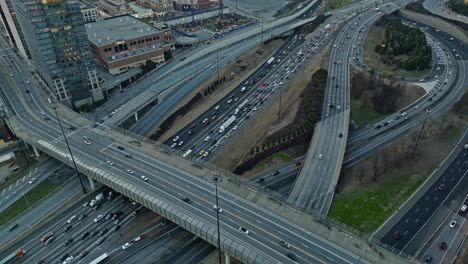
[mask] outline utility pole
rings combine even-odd
[[[82,180],[80,172],[79,172],[74,158],[70,147],[65,133],[60,119],[55,105],[52,105],[52,109],[53,109],[60,127],[61,131],[65,141],[67,147],[70,154],[71,159],[79,179],[80,184],[82,188],[83,193],[85,194],[87,193]]]
[[[421,129],[419,133],[415,144],[411,155],[410,158],[411,159],[413,159],[415,152],[421,137],[427,120],[428,114],[429,114],[431,110],[428,108],[426,111],[426,113]]]
[[[280,98],[279,103],[278,116],[278,120],[277,122],[279,125],[281,117],[282,99],[282,95],[283,85],[280,85]]]
[[[219,260],[219,264],[222,264],[221,242],[220,239],[220,229],[219,212],[220,208],[219,206],[218,191],[217,184],[221,182],[222,180],[222,178],[216,173],[215,172],[212,178],[212,182],[215,184],[215,188],[216,206],[216,210],[217,226],[218,246]]]
[[[263,25],[264,27],[263,20],[263,15],[261,18],[261,45],[263,45]]]
[[[216,57],[217,71],[217,75],[218,85],[219,83],[220,78],[219,73],[219,47],[216,51]]]

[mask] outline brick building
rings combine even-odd
[[[92,51],[97,62],[109,71],[113,75],[125,72],[132,67],[139,67],[149,59],[157,63],[161,63],[165,61],[163,52],[171,50],[171,46],[166,40],[172,37],[169,30],[165,29],[158,29],[141,21],[136,18],[129,15],[121,16],[108,18],[92,23],[86,24],[86,28],[90,42]]]

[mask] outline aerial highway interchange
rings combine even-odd
[[[441,65],[441,73],[432,72],[426,79],[435,79],[430,85],[435,86],[418,101],[397,113],[362,130],[356,135],[348,134],[349,110],[349,97],[348,78],[350,63],[357,46],[360,51],[355,54],[360,57],[365,32],[382,13],[395,10],[396,5],[381,5],[378,13],[373,7],[346,14],[340,14],[341,18],[330,23],[326,29],[324,24],[306,40],[300,35],[291,36],[274,56],[276,61],[265,64],[223,100],[167,141],[167,147],[160,145],[153,147],[145,143],[120,134],[109,128],[115,125],[112,117],[96,127],[93,120],[88,120],[66,109],[41,91],[23,62],[6,47],[2,52],[3,64],[12,64],[9,68],[1,67],[2,100],[6,106],[3,110],[18,136],[36,148],[71,166],[76,161],[80,172],[111,187],[141,204],[118,204],[106,205],[105,213],[122,210],[126,216],[121,226],[132,221],[132,210],[144,210],[145,206],[207,241],[217,246],[216,215],[212,209],[214,202],[214,185],[210,180],[211,176],[224,173],[202,163],[194,165],[197,161],[210,159],[218,147],[247,122],[249,117],[260,112],[262,105],[269,97],[276,96],[280,88],[301,65],[332,37],[335,37],[328,62],[329,72],[322,118],[307,154],[298,167],[296,161],[280,167],[281,173],[274,181],[277,185],[273,188],[284,195],[289,194],[289,203],[296,207],[326,214],[330,206],[341,165],[349,166],[366,156],[393,142],[409,128],[418,125],[428,110],[435,115],[446,110],[461,97],[466,80],[459,72],[465,72],[466,45],[432,29],[427,29]],[[339,238],[329,241],[325,232],[314,233],[269,209],[263,208],[252,200],[243,198],[227,183],[220,183],[219,198],[223,212],[220,216],[221,244],[226,253],[246,263],[372,263],[379,259],[378,254],[366,253],[364,249],[353,247],[346,248],[346,242],[338,243]],[[378,240],[403,252],[420,227],[418,210],[411,210]],[[453,189],[466,174],[466,151],[459,147],[459,153],[453,162],[463,167],[452,167],[448,176],[441,176],[424,195],[441,201],[451,193],[437,190],[443,182],[448,181],[444,188]],[[80,222],[80,231],[72,228],[74,240],[96,224],[115,228],[110,222],[91,221],[90,217],[86,222]],[[64,260],[64,245],[46,253],[43,257]],[[187,77],[172,78],[165,88],[189,80],[197,67],[193,67]],[[205,60],[207,72],[200,80],[216,72],[212,55]],[[81,243],[71,245],[81,252],[92,252],[94,247]],[[426,204],[425,212],[427,219],[438,208],[438,203]],[[231,60],[245,47],[238,46],[229,56],[225,55],[223,65]],[[69,156],[61,129],[65,130],[75,161]],[[380,248],[388,259],[403,263],[403,259]],[[233,115],[237,120],[225,130],[220,128]],[[261,184],[271,183],[274,172],[255,177],[268,179]],[[41,242],[32,241],[24,247],[34,249]],[[83,214],[88,208],[77,208],[73,215]],[[173,230],[176,226],[163,220],[165,228]],[[399,222],[412,220],[414,227]],[[314,192],[310,191],[310,185],[320,186]],[[62,243],[66,243],[65,234],[58,237]],[[292,247],[285,247],[279,241],[287,241]],[[67,225],[56,226],[56,233]],[[121,101],[114,103],[115,108],[123,105]],[[420,208],[424,202],[420,199],[416,205]],[[24,256],[34,259],[36,253]],[[461,218],[466,217],[466,213],[460,212]],[[321,175],[318,179],[308,175]],[[196,168],[202,171],[194,171],[189,168]],[[335,142],[333,146],[324,142]]]

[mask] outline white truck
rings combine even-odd
[[[274,57],[270,57],[272,58],[269,58],[267,62],[266,62],[268,66],[272,64],[274,62],[275,58]]]
[[[239,105],[236,109],[234,115],[237,115],[248,102],[248,99],[247,99]]]
[[[219,129],[219,133],[223,133],[236,119],[236,117],[237,116],[233,115],[227,119],[226,122],[225,122],[221,125]]]
[[[186,151],[183,155],[183,157],[187,157],[192,153],[192,149],[190,149]]]

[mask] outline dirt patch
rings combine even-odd
[[[294,121],[298,111],[299,110],[300,102],[296,102],[289,108],[287,113],[286,113],[285,117],[281,119],[280,123],[275,126],[273,126],[268,130],[266,135],[269,136],[282,129],[288,126]]]
[[[258,46],[244,54],[238,59],[230,63],[222,69],[220,71],[220,79],[223,76],[227,76],[227,80],[214,91],[207,96],[205,96],[199,105],[193,109],[187,114],[179,118],[169,130],[160,137],[160,141],[163,142],[169,138],[181,129],[189,124],[199,116],[206,111],[240,84],[248,76],[254,72],[257,68],[261,66],[263,61],[267,59],[281,46],[284,41],[282,40],[276,40],[262,47]],[[186,104],[198,93],[204,94],[205,89],[217,80],[217,75],[214,75],[199,86],[182,100],[170,111],[166,115],[162,120],[164,120],[182,106]],[[159,125],[148,133],[148,136],[152,134],[158,129]]]
[[[242,130],[242,133],[237,133],[225,147],[218,154],[212,161],[216,165],[229,170],[234,170],[248,154],[252,147],[261,143],[267,136],[268,131],[275,130],[275,126],[282,126],[276,123],[278,115],[279,99],[279,92],[275,97],[270,100],[268,104],[261,108],[261,112],[255,115],[248,123],[250,130]],[[328,53],[331,45],[327,45],[321,52],[316,54],[312,60],[305,66],[303,70],[292,77],[283,89],[281,116],[286,117],[298,100],[309,82],[311,75],[320,68],[323,61],[323,57]]]

